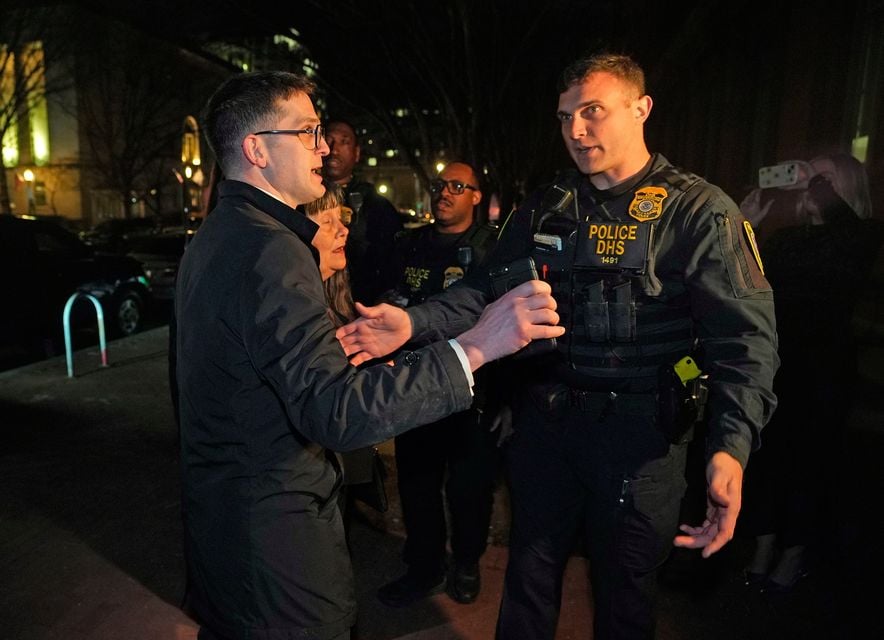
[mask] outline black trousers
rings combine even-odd
[[[448,417],[438,422],[416,428],[396,437],[395,444],[398,484],[407,536],[404,549],[404,559],[410,571],[422,576],[440,575],[445,567],[447,531],[443,493],[444,488],[451,519],[451,548],[455,561],[475,563],[486,550],[493,499],[493,491],[498,468],[499,451],[496,445],[497,433],[490,433],[486,417],[471,409]]]
[[[553,410],[539,408],[529,400],[519,409],[515,434],[508,447],[507,458],[513,518],[507,571],[497,630],[498,640],[554,639],[561,604],[563,571],[582,525],[588,550],[594,603],[594,639],[619,638],[653,639],[656,572],[667,556],[677,529],[680,502],[686,487],[685,477],[686,445],[670,445],[656,429],[653,416],[623,415],[629,408],[588,412],[570,404]]]

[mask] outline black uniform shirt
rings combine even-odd
[[[751,450],[759,445],[761,428],[766,424],[776,405],[771,382],[779,364],[772,292],[761,272],[761,262],[753,250],[748,229],[737,206],[717,187],[673,167],[663,156],[656,153],[637,179],[626,181],[631,191],[647,185],[668,184],[662,176],[687,181],[685,192],[669,187],[672,195],[663,202],[652,249],[652,261],[644,281],[644,296],[676,300],[688,298],[693,331],[704,354],[704,372],[709,374],[711,390],[707,411],[709,430],[707,440],[708,455],[722,449],[745,465]],[[474,273],[456,287],[409,311],[416,336],[438,337],[474,321],[491,298],[487,273]],[[532,253],[536,209],[545,189],[533,195],[505,224],[487,267],[505,263]],[[623,185],[601,193],[593,188],[584,176],[576,182],[582,212],[594,206],[598,200],[615,200],[625,192]],[[609,210],[611,218],[628,219],[625,209]],[[556,382],[554,371],[549,371],[549,382]]]

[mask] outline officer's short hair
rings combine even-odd
[[[479,173],[471,163],[463,160],[458,159],[454,159],[446,163],[445,168],[453,164],[460,164],[466,166],[470,170],[474,184],[482,192],[482,178]]]
[[[240,154],[242,140],[250,133],[264,129],[273,129],[281,115],[279,111],[280,103],[299,93],[311,96],[315,88],[315,84],[303,75],[280,71],[263,71],[235,75],[223,82],[209,99],[202,113],[202,127],[208,143],[219,163],[227,174],[233,167],[233,161]]]
[[[645,95],[645,75],[641,67],[630,57],[626,55],[609,53],[605,52],[596,54],[576,60],[567,66],[560,76],[559,89],[561,93],[584,81],[588,75],[598,72],[606,72],[633,86],[637,91],[639,96]]]
[[[349,128],[353,135],[355,145],[359,146],[360,143],[359,138],[359,133],[357,127],[349,120],[342,118],[336,118],[332,119],[329,119],[325,126],[326,133],[333,125],[343,125]]]

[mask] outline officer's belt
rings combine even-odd
[[[655,416],[657,412],[657,400],[655,394],[643,394],[587,391],[578,389],[568,388],[571,405],[583,412],[590,413],[606,412],[612,414],[638,416]]]

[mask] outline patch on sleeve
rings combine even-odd
[[[743,220],[743,229],[746,240],[753,254],[755,260],[762,275],[765,275],[762,261],[757,244],[756,236],[751,224],[748,220]]]
[[[742,216],[732,217],[725,214],[717,214],[715,217],[724,265],[735,296],[741,298],[771,291],[771,287],[762,272],[760,254],[757,248],[751,226],[744,224]]]

